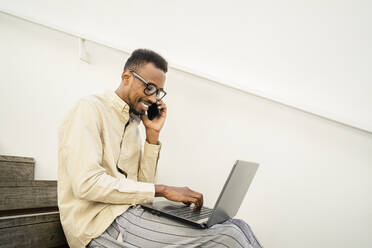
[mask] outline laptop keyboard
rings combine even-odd
[[[213,209],[207,207],[203,207],[199,210],[193,210],[193,208],[189,206],[182,206],[180,207],[174,207],[174,209],[170,210],[171,209],[167,209],[167,213],[181,218],[190,220],[195,221],[197,221],[205,218],[209,218],[213,211]]]

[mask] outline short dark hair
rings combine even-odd
[[[126,69],[130,69],[135,70],[144,65],[148,63],[152,63],[159,69],[160,69],[166,73],[168,69],[168,64],[167,62],[162,56],[155,52],[151,50],[147,49],[135,49],[137,50],[133,51],[131,55],[126,62],[124,68],[124,72]]]

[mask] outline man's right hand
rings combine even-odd
[[[188,205],[192,204],[193,202],[194,206],[194,210],[200,209],[203,205],[203,196],[202,194],[192,190],[187,187],[177,187],[162,185],[155,185],[155,196],[158,197],[164,197],[169,200],[172,201],[178,202],[182,202]]]

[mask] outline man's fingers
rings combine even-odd
[[[196,198],[190,197],[185,197],[186,199],[182,202],[189,206],[190,205],[192,204],[197,205],[198,201]]]
[[[167,111],[167,109],[166,104],[162,101],[161,100],[158,104],[158,108],[161,112],[162,115],[165,116]]]
[[[168,193],[163,196],[166,198],[172,201],[182,202],[187,205],[189,206],[194,203],[194,210],[200,209],[203,205],[203,196],[201,193],[194,191],[187,187],[168,187]]]
[[[197,204],[196,202],[195,207],[201,208],[203,205],[203,195],[201,193],[191,190],[189,191],[191,192],[189,192],[192,197],[196,199],[197,199]]]
[[[158,104],[158,109],[162,109],[167,107],[166,106],[164,102],[162,101],[160,101],[156,104]]]
[[[190,195],[195,198],[203,200],[201,199],[203,199],[203,195],[201,193],[193,191],[192,192],[191,190]]]
[[[142,114],[141,117],[142,121],[145,122],[149,120],[149,119],[146,113],[144,114]]]
[[[196,210],[201,209],[202,205],[198,199],[190,197],[188,201],[189,202],[182,202],[188,206],[191,206],[189,205],[194,204],[193,210]]]

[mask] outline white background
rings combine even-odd
[[[200,77],[172,69],[168,74],[167,91],[167,100],[169,115],[161,137],[163,145],[159,168],[159,182],[172,185],[187,185],[205,194],[206,205],[212,206],[235,159],[249,160],[260,163],[260,167],[237,216],[247,221],[265,247],[369,247],[372,227],[372,183],[370,179],[372,172],[372,137],[370,133],[358,130],[239,91],[219,85]],[[66,112],[80,97],[94,93],[100,93],[107,89],[115,89],[119,85],[122,66],[129,55],[91,43],[87,47],[92,62],[88,65],[78,59],[78,39],[0,14],[0,114],[0,154],[30,156],[36,159],[36,179],[57,179],[57,128]]]
[[[123,47],[129,50],[140,47],[149,47],[158,51],[168,58],[171,62],[201,73],[223,82],[304,110],[372,132],[372,78],[371,74],[372,62],[372,18],[371,14],[372,2],[367,0],[323,0],[301,1],[290,0],[236,1],[180,1],[168,0],[164,1],[82,0],[59,0],[55,1],[41,0],[34,1],[22,0],[0,0],[0,8],[50,24],[75,33],[79,33],[118,47]]]

